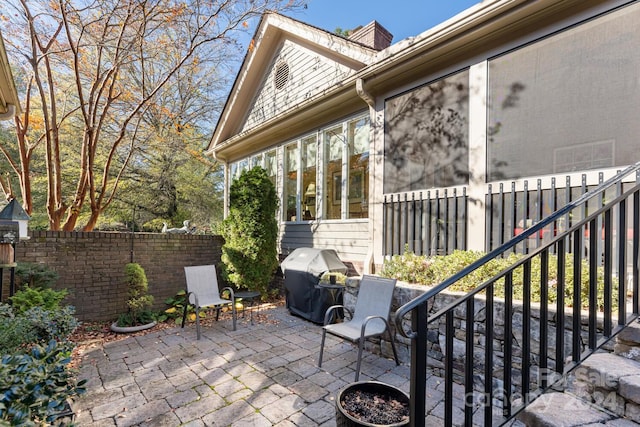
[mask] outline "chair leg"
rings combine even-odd
[[[182,319],[182,327],[183,329],[185,324],[188,308],[189,304],[188,301],[185,305],[184,311]]]
[[[232,305],[232,313],[233,327],[233,331],[236,331],[237,313],[235,302],[232,302],[231,307]]]
[[[326,330],[323,328],[322,332],[321,345],[319,354],[318,367],[322,367],[323,351],[325,342],[326,334]]]
[[[390,330],[388,330],[389,339],[391,344],[392,349],[394,356],[396,364],[398,367],[400,365],[393,337]],[[381,342],[381,347],[382,345],[382,340]]]
[[[356,365],[355,381],[357,382],[359,379],[360,370],[361,366],[362,355],[364,347],[364,340],[362,337],[359,341],[358,345],[357,366]]]
[[[201,336],[200,327],[200,317],[199,315],[200,307],[196,306],[196,324],[197,336],[197,340],[200,340]]]

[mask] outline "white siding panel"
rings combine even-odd
[[[297,44],[289,40],[285,40],[275,55],[269,69],[265,74],[263,81],[250,108],[246,119],[240,131],[246,131],[275,116],[288,110],[321,91],[347,78],[354,70]],[[277,66],[281,63],[286,63],[289,68],[289,75],[286,85],[281,89],[276,88],[274,82]]]

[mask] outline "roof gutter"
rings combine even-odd
[[[403,40],[378,53],[378,59],[374,64],[363,69],[355,76],[367,80],[368,92],[374,95],[380,95],[379,84],[386,85],[390,75],[412,70],[416,65],[428,63],[447,52],[467,48],[472,44],[481,45],[483,39],[493,37],[498,33],[507,31],[543,13],[548,14],[567,9],[573,5],[579,4],[579,0],[484,0],[463,12],[417,36]]]
[[[0,121],[5,120],[9,120],[13,119],[16,115],[17,110],[15,105],[11,104],[7,104],[6,107],[7,107],[7,111],[5,113],[1,113],[0,116]]]
[[[355,85],[358,96],[366,102],[369,107],[370,123],[375,123],[376,112],[375,105],[375,99],[367,90],[365,86],[365,81],[361,78],[357,78]],[[369,245],[364,259],[363,266],[363,274],[372,274],[374,269],[374,252],[373,245]],[[373,242],[375,238],[374,231],[374,221],[369,221],[369,228],[370,242]],[[370,131],[371,133],[375,132],[374,126],[371,126]],[[369,141],[376,141],[373,137]],[[376,185],[370,183],[370,191],[372,185]],[[374,192],[370,192],[370,194],[375,194]]]

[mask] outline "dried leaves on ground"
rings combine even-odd
[[[81,322],[80,326],[71,334],[70,340],[75,343],[75,347],[72,357],[72,366],[78,367],[83,354],[90,350],[106,343],[125,339],[129,337],[142,335],[164,329],[176,327],[176,320],[170,319],[169,321],[160,323],[150,329],[132,333],[122,334],[111,331],[110,326],[112,322]],[[250,317],[249,309],[253,311],[253,321],[256,323],[266,323],[274,321],[263,312],[269,308],[283,305],[285,301],[281,298],[261,303],[257,303],[252,307],[247,308],[244,319],[249,321]],[[209,310],[205,318],[201,319],[201,324],[205,327],[215,322],[215,310]],[[226,316],[231,316],[230,312],[224,312],[220,314],[220,320],[224,320]],[[243,314],[241,310],[238,315],[241,319]]]
[[[406,422],[409,418],[409,407],[403,402],[378,391],[352,390],[342,396],[341,404],[345,411],[354,418],[360,421],[377,425],[386,425]]]

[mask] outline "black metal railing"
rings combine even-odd
[[[399,194],[385,195],[383,207],[383,255],[388,256],[400,254],[404,252],[406,248],[419,255],[425,255],[447,254],[456,249],[466,249],[467,235],[467,220],[468,198],[465,187],[440,190],[430,190]]]
[[[485,251],[490,251],[500,246],[527,228],[554,212],[561,206],[567,205],[604,182],[606,175],[602,172],[597,173],[540,178],[488,184],[485,196],[486,230]],[[532,248],[549,241],[560,231],[565,230],[572,224],[583,219],[587,213],[601,206],[603,200],[612,198],[620,189],[611,187],[606,192],[584,204],[570,216],[564,216],[513,248],[513,252],[526,253]],[[635,183],[633,182],[621,182],[620,184],[624,190]]]
[[[638,315],[639,276],[638,263],[640,228],[640,163],[628,168],[547,216],[461,271],[398,309],[395,318],[397,331],[411,340],[411,426],[424,426],[426,413],[426,385],[428,373],[444,375],[444,424],[453,425],[454,410],[464,413],[464,424],[500,425],[511,419],[531,402],[574,368]],[[507,268],[462,296],[439,300],[443,291],[492,260],[513,253],[516,246],[561,222],[563,218],[571,218],[571,224],[565,229],[556,228],[548,241],[541,241]],[[623,191],[622,182],[635,174],[636,184]],[[593,200],[598,200],[599,207],[585,211],[585,205],[593,206]],[[434,353],[442,356],[435,364]]]

